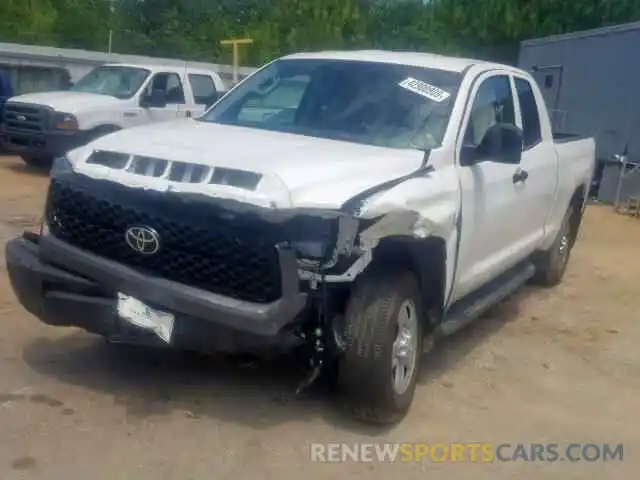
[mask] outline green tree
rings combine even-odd
[[[0,0],[0,38],[11,41],[33,43],[50,44],[56,40],[54,30],[58,15],[57,11],[49,0]]]
[[[406,49],[475,56],[508,61],[515,61],[519,43],[523,39],[597,27],[640,19],[640,0],[319,0],[0,0],[0,40],[102,50],[106,49],[110,31],[113,31],[113,51],[228,63],[231,58],[229,49],[221,47],[220,40],[233,37],[252,37],[256,43],[243,50],[243,63],[257,65],[289,52],[310,50],[351,48]]]

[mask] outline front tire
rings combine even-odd
[[[345,398],[348,410],[361,421],[378,424],[393,424],[401,420],[408,412],[414,396],[423,342],[424,311],[418,284],[413,274],[406,270],[377,267],[374,271],[365,274],[356,284],[347,306],[345,317],[345,334],[346,350],[338,363],[338,385]]]

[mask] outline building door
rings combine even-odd
[[[539,86],[544,98],[549,113],[553,131],[560,131],[564,130],[564,125],[566,121],[565,112],[558,109],[558,104],[563,70],[561,65],[555,65],[553,66],[539,66],[534,69],[532,73]]]

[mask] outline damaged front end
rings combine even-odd
[[[194,185],[179,185],[175,188],[153,188],[154,182],[160,183],[160,176],[124,175],[126,168],[123,160],[122,174],[77,168],[65,159],[59,159],[52,170],[45,217],[46,228],[54,237],[82,250],[130,267],[156,278],[161,278],[226,297],[239,306],[250,305],[260,310],[292,297],[297,303],[303,295],[305,304],[282,309],[290,318],[279,319],[276,333],[297,338],[310,364],[311,374],[302,387],[313,381],[329,358],[340,354],[343,348],[342,317],[350,292],[350,285],[367,267],[379,242],[390,236],[420,236],[422,231],[435,231],[435,227],[428,225],[426,217],[412,210],[390,205],[370,209],[363,215],[365,198],[340,209],[302,208],[279,208],[265,200],[262,205],[224,196],[217,197],[197,191]],[[160,248],[151,255],[140,254],[126,244],[125,232],[135,226],[153,229],[160,240]],[[296,265],[283,266],[283,258],[289,258]]]
[[[334,302],[332,292],[327,291],[326,283],[319,289],[323,277],[344,275],[364,254],[358,247],[357,239],[363,223],[354,216],[337,210],[309,209],[274,209],[225,198],[217,198],[195,192],[131,187],[110,179],[107,174],[98,179],[81,172],[64,159],[59,159],[52,170],[44,223],[47,234],[85,252],[122,264],[154,277],[168,280],[226,297],[241,304],[249,304],[258,309],[264,309],[285,299],[287,292],[294,290],[307,298],[303,309],[291,307],[292,318],[285,319],[282,330],[299,338],[304,345],[312,345],[313,355],[324,350]],[[128,244],[125,233],[132,227],[144,227],[156,231],[160,242],[158,250],[152,254],[139,253]],[[283,267],[283,258],[290,258],[295,264],[292,269]]]

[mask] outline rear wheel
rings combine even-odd
[[[346,350],[338,363],[338,383],[349,411],[359,419],[370,423],[385,424],[396,423],[406,415],[413,400],[422,352],[424,312],[418,285],[414,275],[404,269],[379,269],[368,273],[357,283],[348,304],[345,319],[345,334]]]
[[[570,207],[566,213],[560,229],[557,234],[553,244],[549,250],[539,253],[534,259],[536,270],[533,280],[537,284],[550,287],[559,284],[564,276],[572,248],[573,244],[573,237],[575,234],[571,228],[573,217],[576,213],[574,209]]]

